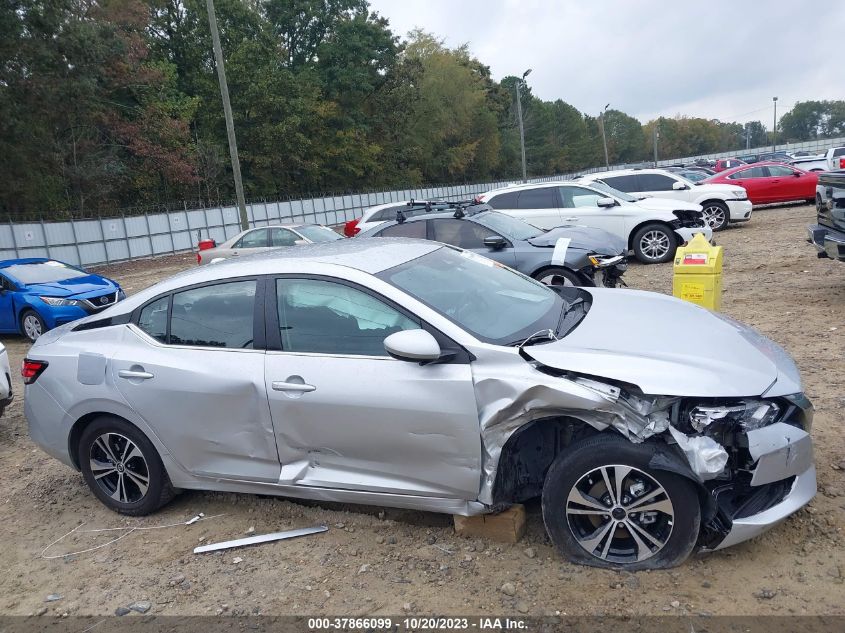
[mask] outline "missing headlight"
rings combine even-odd
[[[697,406],[689,411],[689,423],[695,431],[702,432],[713,423],[717,421],[727,421],[739,425],[743,430],[748,431],[761,428],[776,421],[780,412],[780,408],[775,402],[755,400],[749,400],[726,406]]]

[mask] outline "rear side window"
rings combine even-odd
[[[556,193],[556,188],[552,187],[545,187],[543,188],[529,189],[523,190],[518,193],[517,206],[518,209],[542,209],[557,208]]]
[[[845,156],[845,147],[841,148],[838,148],[834,150],[832,156],[835,157]]]
[[[647,192],[654,191],[672,191],[674,183],[677,181],[667,176],[660,174],[643,173],[638,175],[639,187],[639,191]]]
[[[768,176],[768,175],[764,167],[753,167],[748,169],[742,170],[727,177],[733,180],[738,180],[752,178],[763,178]]]
[[[155,301],[149,304],[142,309],[138,320],[138,327],[146,333],[160,342],[165,343],[167,335],[167,317],[170,297],[166,296]]]
[[[635,191],[639,191],[637,177],[636,175],[626,175],[622,176],[603,177],[601,180],[610,186],[621,191],[629,193]]]
[[[487,203],[490,206],[495,209],[517,209],[517,204],[518,192],[509,192],[497,195],[489,199]]]
[[[452,219],[438,219],[432,221],[433,229],[433,239],[440,242],[466,249],[484,249],[484,238],[496,235],[493,231],[471,221]]]
[[[561,206],[564,208],[596,207],[598,200],[607,196],[592,190],[580,187],[565,186],[558,188],[561,200]]]
[[[188,290],[174,294],[170,326],[169,343],[182,345],[242,349],[250,349],[253,345],[253,330],[256,284],[254,280],[209,285]]]
[[[268,229],[264,228],[250,231],[233,244],[233,248],[251,248],[268,247]]]
[[[418,221],[416,222],[407,222],[390,226],[376,234],[381,237],[398,237],[426,239],[426,221]]]

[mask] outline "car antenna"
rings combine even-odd
[[[400,224],[404,223],[406,220],[406,216],[401,208],[400,208],[398,209],[397,210],[396,217],[396,221],[399,225]]]

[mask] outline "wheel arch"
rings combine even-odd
[[[675,230],[672,226],[669,221],[658,219],[648,219],[640,222],[631,229],[628,236],[628,248],[633,249],[634,236],[635,236],[637,232],[645,226],[651,224],[657,224],[665,226],[673,235]]]
[[[595,284],[588,278],[579,271],[563,264],[559,265],[551,264],[547,264],[539,267],[531,273],[531,277],[536,280],[541,274],[549,270],[557,268],[563,268],[579,278],[584,286],[594,286]]]

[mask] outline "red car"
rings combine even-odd
[[[735,185],[741,185],[746,191],[749,199],[754,205],[803,200],[814,202],[818,174],[802,170],[792,166],[774,162],[763,162],[749,165],[744,165],[723,171],[702,181],[702,183],[713,183]]]
[[[718,173],[729,169],[747,164],[743,161],[736,158],[728,158],[726,159],[720,159],[715,162],[714,171]]]

